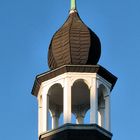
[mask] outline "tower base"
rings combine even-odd
[[[78,125],[76,124],[66,124],[58,128],[51,131],[49,131],[40,135],[39,140],[111,140],[112,136],[112,133],[109,132],[95,124],[89,124],[91,125],[83,124]]]

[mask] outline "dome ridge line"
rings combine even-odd
[[[71,39],[70,38],[72,25],[73,23],[73,18],[75,17],[72,17],[71,26],[70,24],[69,33],[69,38],[70,50],[70,57],[71,61],[70,59],[71,63],[74,63],[72,62],[72,58],[71,45]]]

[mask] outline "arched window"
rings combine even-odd
[[[63,89],[61,85],[62,84],[55,84],[51,86],[48,92],[49,100],[49,109],[51,113],[52,123],[52,129],[57,128],[59,125],[59,121],[60,123],[59,119],[61,114],[62,114],[63,110]]]
[[[81,80],[76,80],[73,85],[72,88],[72,111],[74,115],[75,113],[76,119],[76,123],[79,124],[85,123],[84,122],[84,118],[87,111],[90,107],[90,92],[88,87],[84,80],[80,79]]]

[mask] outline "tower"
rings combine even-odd
[[[110,101],[110,94],[117,80],[117,78],[107,70],[101,66],[97,64],[100,58],[101,52],[101,44],[99,39],[97,35],[88,27],[84,23],[81,19],[78,13],[75,0],[71,0],[71,7],[68,18],[61,28],[55,33],[51,41],[48,52],[48,63],[51,70],[37,76],[36,77],[32,91],[32,94],[37,97],[38,103],[38,130],[39,140],[93,140],[111,140],[112,136],[111,130]],[[89,124],[84,124],[85,113],[89,110],[90,112],[90,120]],[[51,128],[53,130],[49,131],[49,112],[51,115],[52,123]],[[59,120],[61,113],[63,116],[63,125],[59,126]],[[72,124],[72,112],[76,118],[76,124]]]

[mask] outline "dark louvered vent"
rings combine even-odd
[[[64,24],[55,34],[52,39],[51,43],[49,47],[48,56],[48,61],[50,69],[54,69],[64,65],[96,65],[99,60],[101,52],[101,46],[100,41],[96,34],[90,29],[86,26],[80,18],[77,12],[74,12],[70,14],[68,18]]]

